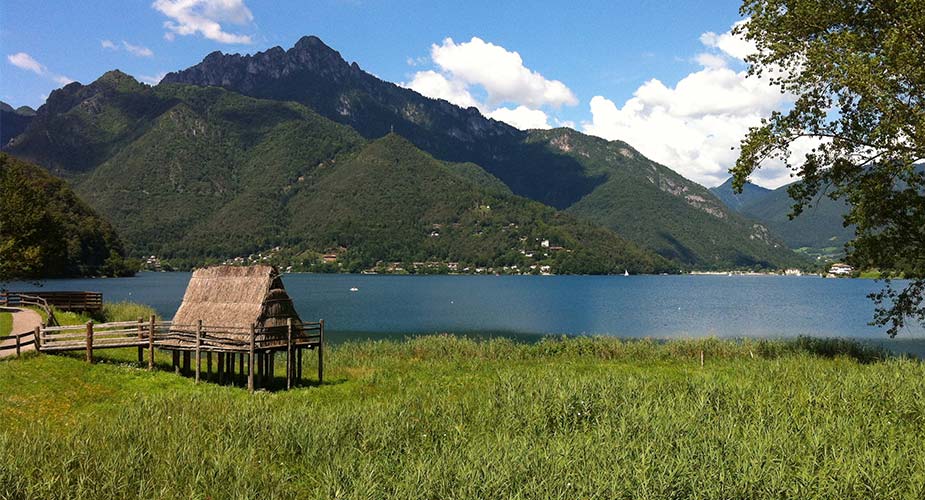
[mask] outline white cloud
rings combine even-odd
[[[629,143],[651,159],[666,165],[692,180],[709,186],[719,184],[728,177],[728,170],[738,158],[738,146],[750,127],[758,125],[762,117],[788,104],[792,98],[762,79],[748,76],[745,71],[732,69],[731,64],[741,65],[741,59],[755,49],[747,43],[728,32],[722,34],[706,33],[699,39],[711,51],[697,55],[696,60],[702,67],[686,76],[671,87],[656,79],[649,80],[639,87],[631,98],[620,106],[603,96],[597,95],[590,101],[591,121],[583,124],[583,131],[608,139],[618,139]],[[760,184],[776,187],[791,181],[788,171],[780,164],[770,164],[759,170],[754,179]]]
[[[18,53],[7,56],[8,61],[15,66],[25,70],[33,72],[39,75],[50,79],[61,85],[66,85],[75,81],[68,77],[50,72],[47,67],[40,63],[30,55],[23,52]]]
[[[497,109],[488,114],[488,117],[505,122],[521,130],[534,129],[547,129],[551,128],[548,122],[548,117],[546,113],[541,110],[531,109],[522,105],[514,109],[503,107]]]
[[[466,108],[474,106],[480,108],[480,104],[471,94],[464,83],[449,79],[442,74],[430,70],[417,72],[414,76],[411,82],[403,85],[421,94],[436,99],[442,99],[462,107]]]
[[[133,55],[140,57],[152,57],[154,54],[152,50],[142,45],[136,45],[123,40],[121,43],[121,48]],[[103,39],[100,43],[103,49],[115,51],[120,50],[120,46],[108,39]]]
[[[7,56],[8,61],[15,66],[25,70],[31,71],[37,74],[41,75],[46,71],[45,67],[28,54],[20,51],[19,53],[13,54]]]
[[[748,56],[756,52],[757,48],[753,42],[745,40],[742,36],[732,34],[732,29],[731,30],[719,35],[713,32],[708,32],[704,33],[700,36],[700,40],[705,46],[717,49],[729,56],[736,59],[743,60]],[[738,28],[743,28],[747,25],[748,19],[736,22],[733,26],[733,29]]]
[[[508,51],[503,47],[486,42],[476,36],[469,41],[457,44],[450,38],[446,38],[441,45],[431,45],[431,58],[442,70],[461,82],[471,85],[480,85],[487,91],[489,104],[495,105],[507,102],[519,103],[532,108],[548,105],[555,107],[577,104],[578,100],[572,91],[560,81],[547,79],[539,73],[524,66],[521,56],[516,52]]]
[[[124,40],[123,39],[122,43],[125,50],[134,55],[140,57],[150,57],[154,56],[153,51],[146,47],[139,45],[134,45]]]
[[[432,44],[429,58],[408,58],[406,62],[411,66],[419,66],[431,61],[436,65],[435,69],[417,71],[409,82],[401,84],[428,97],[443,99],[462,107],[476,107],[484,115],[507,123],[520,129],[539,128],[550,128],[549,117],[542,107],[558,108],[564,105],[577,105],[578,99],[562,81],[545,79],[541,74],[526,67],[520,55],[503,47],[487,42],[474,36],[469,42],[457,43],[450,38],[445,38],[440,45]],[[485,99],[480,99],[472,93],[476,88]],[[565,126],[568,122],[561,122],[556,118],[555,123]]]
[[[155,0],[152,7],[173,20],[164,22],[164,27],[168,30],[163,37],[168,40],[173,40],[176,35],[187,36],[199,33],[205,38],[223,43],[234,44],[249,44],[253,42],[251,36],[231,33],[224,31],[221,23],[228,23],[236,25],[245,25],[253,22],[253,15],[243,0]]]
[[[138,75],[138,80],[149,85],[156,85],[166,76],[166,72],[161,72],[153,76],[145,75]]]

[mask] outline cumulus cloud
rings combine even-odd
[[[50,72],[47,67],[40,63],[30,55],[24,52],[13,54],[7,56],[8,62],[21,69],[33,72],[39,75],[52,80],[61,85],[67,85],[75,80],[65,76]]]
[[[578,104],[577,98],[565,84],[557,80],[548,80],[539,73],[524,66],[523,61],[519,53],[506,50],[505,48],[485,41],[474,36],[470,41],[457,44],[450,38],[446,38],[441,45],[434,44],[431,48],[431,57],[435,64],[458,80],[467,84],[481,85],[487,92],[489,105],[495,105],[506,102],[515,102],[534,108],[545,105],[557,106]]]
[[[546,113],[541,110],[529,108],[522,105],[514,109],[503,107],[497,109],[488,114],[488,117],[505,122],[515,127],[523,130],[532,129],[547,129],[551,128],[548,122],[548,117]]]
[[[429,60],[435,65],[435,69],[417,71],[411,80],[403,85],[429,97],[444,99],[462,107],[476,107],[486,116],[500,120],[518,128],[550,128],[548,115],[541,107],[557,109],[564,105],[572,106],[578,104],[578,98],[562,81],[548,79],[538,72],[526,67],[520,54],[474,36],[469,42],[457,43],[449,37],[431,47]],[[408,64],[415,67],[429,61],[425,58],[409,59]],[[480,100],[473,92],[477,88],[485,98]]]
[[[100,43],[103,49],[115,51],[120,50],[120,48],[125,50],[131,54],[140,57],[152,57],[154,54],[152,50],[144,46],[132,44],[122,39],[121,45],[118,45],[112,41],[104,38]]]
[[[164,22],[164,27],[168,30],[164,36],[167,40],[173,40],[176,35],[185,36],[199,34],[208,39],[229,44],[252,44],[252,36],[230,33],[223,29],[222,23],[229,23],[235,25],[245,25],[253,22],[253,15],[249,8],[245,5],[243,0],[155,0],[152,7],[172,20]]]
[[[405,84],[405,86],[423,95],[437,99],[442,99],[465,108],[472,107],[480,107],[480,103],[472,96],[465,84],[456,80],[451,80],[442,74],[431,70],[416,72],[411,82]]]
[[[742,66],[741,60],[755,50],[751,44],[732,34],[731,30],[723,34],[705,33],[700,38],[706,49],[694,59],[702,68],[689,74],[671,87],[656,79],[644,82],[622,106],[599,94],[590,100],[591,121],[583,123],[583,131],[603,138],[625,140],[651,159],[664,164],[695,181],[710,186],[723,182],[738,156],[738,145],[751,126],[758,125],[762,117],[787,105],[792,98],[762,79],[747,76],[745,69],[733,69]],[[756,173],[755,180],[761,184],[776,187],[791,181],[790,172],[780,164],[767,166]]]

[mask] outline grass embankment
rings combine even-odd
[[[7,336],[11,334],[13,321],[12,314],[7,312],[0,312],[0,337]]]
[[[0,363],[0,464],[0,497],[31,498],[133,497],[156,498],[634,498],[924,498],[925,484],[925,366],[917,361],[888,358],[850,342],[689,340],[664,343],[583,338],[523,344],[505,340],[476,341],[436,335],[399,342],[351,342],[328,350],[325,385],[251,395],[241,388],[194,382],[165,371],[146,372],[133,366],[134,351],[99,351],[104,362],[91,366],[74,357],[35,355]],[[707,355],[705,368],[698,363],[701,349]]]
[[[84,324],[89,321],[96,323],[128,321],[133,321],[140,318],[147,320],[150,316],[155,314],[154,309],[147,305],[130,302],[114,302],[112,303],[104,303],[103,310],[99,313],[95,314],[67,311],[62,311],[53,307],[53,312],[60,325],[73,325]],[[48,320],[44,310],[38,307],[31,308],[40,314],[44,323]]]

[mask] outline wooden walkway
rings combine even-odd
[[[247,329],[199,324],[193,325],[180,325],[158,320],[153,316],[146,320],[97,324],[89,322],[84,325],[66,326],[37,326],[32,330],[33,341],[41,353],[83,351],[88,362],[93,363],[95,351],[102,349],[137,347],[139,363],[144,363],[146,356],[149,370],[155,367],[155,348],[172,351],[174,370],[181,373],[181,358],[183,371],[195,373],[196,383],[201,379],[203,356],[207,364],[205,374],[211,374],[213,365],[213,353],[217,358],[218,378],[234,376],[236,363],[242,376],[246,371],[248,389],[253,391],[260,380],[272,379],[275,353],[283,353],[286,360],[286,384],[288,389],[302,377],[302,359],[304,350],[316,350],[318,357],[318,381],[323,381],[324,322],[294,324],[291,319],[287,326],[279,328],[259,328],[252,326]]]

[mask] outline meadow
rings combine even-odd
[[[150,373],[134,364],[134,350],[99,351],[99,363],[90,366],[75,356],[34,355],[0,362],[0,498],[678,498],[925,498],[925,368],[919,361],[894,358],[854,342],[833,340],[621,340],[609,338],[553,338],[525,344],[506,339],[474,340],[445,334],[394,341],[355,341],[333,346],[326,352],[326,381],[318,386],[310,375],[303,386],[289,391],[260,391],[252,395],[239,386],[195,382],[169,372],[169,357],[159,352],[158,369]],[[306,375],[313,373],[314,356],[308,353]]]

